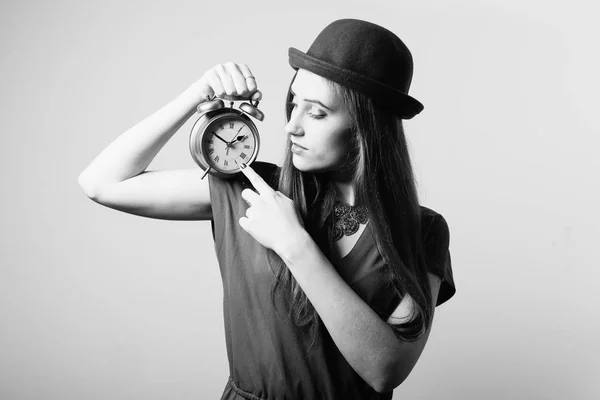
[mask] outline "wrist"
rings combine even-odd
[[[203,89],[206,85],[202,85],[200,81],[196,81],[183,92],[179,95],[179,99],[183,102],[187,103],[190,108],[196,108],[200,104],[206,101],[207,95]]]
[[[277,253],[282,259],[288,267],[292,266],[305,255],[311,246],[315,245],[313,240],[306,230],[302,229],[295,233],[287,236],[287,242],[282,244],[282,245]]]

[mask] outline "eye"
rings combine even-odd
[[[322,112],[321,110],[316,107],[311,107],[306,113],[310,118],[318,120],[324,118],[327,114]],[[292,100],[287,103],[288,110],[290,114],[296,109],[298,108],[298,104],[294,101],[295,99],[295,95]],[[305,106],[304,109],[306,108]]]
[[[309,117],[313,118],[314,119],[321,119],[325,117],[327,115],[314,107],[310,109],[308,113]]]

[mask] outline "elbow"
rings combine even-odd
[[[378,374],[378,379],[371,384],[371,387],[377,392],[381,394],[390,392],[392,391],[406,380],[415,364],[399,361],[396,361],[390,365],[386,366],[380,374]]]
[[[395,352],[391,352],[390,357],[381,361],[380,372],[377,376],[380,379],[371,387],[379,393],[386,393],[391,391],[404,382],[412,371],[421,355],[427,340],[429,330],[427,334],[416,342],[411,343],[405,342],[399,342],[400,346]]]
[[[84,193],[87,197],[93,200],[97,198],[97,190],[95,186],[88,180],[85,177],[84,173],[81,173],[78,178],[78,184]]]

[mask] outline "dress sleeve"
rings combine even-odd
[[[449,243],[450,237],[448,225],[444,217],[440,214],[436,214],[432,216],[428,225],[423,227],[425,233],[424,244],[425,257],[429,272],[438,276],[442,279],[436,305],[437,306],[441,305],[452,297],[456,291],[451,263],[451,258],[449,248]]]
[[[240,217],[244,216],[248,205],[241,197],[241,192],[247,188],[254,189],[252,185],[243,173],[241,172],[227,179],[218,178],[209,174],[207,178],[209,183],[212,213],[211,226],[214,241],[217,254],[219,254],[222,247],[227,248],[232,245],[241,245],[244,240],[249,240],[246,234],[240,234],[241,230],[238,221]],[[277,165],[271,163],[259,161],[255,161],[251,166],[267,183],[273,187],[277,184],[278,170]]]

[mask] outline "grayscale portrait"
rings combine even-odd
[[[593,299],[600,265],[595,242],[600,236],[600,218],[593,208],[599,203],[600,141],[596,113],[599,63],[594,6],[585,2],[557,4],[538,1],[327,2],[74,2],[8,1],[0,4],[3,156],[3,247],[0,265],[0,399],[14,400],[195,399],[251,400],[456,399],[600,399],[598,344],[600,310]]]

